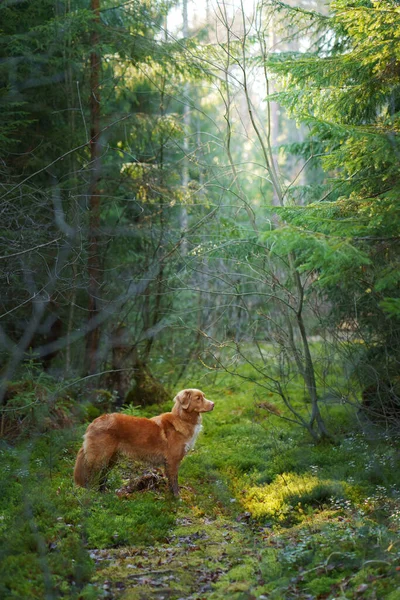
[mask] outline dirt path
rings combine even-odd
[[[261,573],[257,574],[257,542],[246,522],[240,519],[236,521],[221,516],[215,519],[189,514],[186,506],[178,509],[176,526],[164,544],[142,548],[131,548],[127,547],[109,550],[94,550],[91,554],[97,565],[96,582],[108,598],[124,600],[148,600],[179,599],[192,600],[206,598],[225,598],[238,593],[241,598],[255,598],[253,594],[247,593],[249,586],[246,576],[251,575],[252,585],[257,584],[256,579],[262,584]]]

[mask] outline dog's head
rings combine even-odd
[[[215,403],[205,398],[205,394],[201,390],[195,389],[186,389],[179,392],[174,399],[175,403],[179,403],[180,407],[185,410],[189,412],[195,412],[200,413],[212,411]]]

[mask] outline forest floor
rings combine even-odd
[[[0,551],[0,597],[5,598],[44,599],[66,598],[86,600],[105,598],[120,600],[171,599],[304,599],[400,599],[400,490],[399,449],[397,440],[378,432],[368,436],[357,429],[352,411],[335,404],[327,408],[325,416],[335,435],[335,443],[315,445],[302,430],[266,412],[261,404],[274,398],[254,398],[251,385],[225,377],[202,387],[216,403],[215,411],[203,417],[204,428],[193,451],[184,459],[180,472],[181,500],[169,496],[163,478],[154,489],[127,494],[115,492],[128,483],[131,465],[125,463],[113,470],[106,493],[75,489],[71,477],[74,460],[85,426],[45,433],[14,445],[3,443],[0,454],[1,486],[0,534],[3,540]],[[140,413],[148,415],[161,411],[159,406]]]

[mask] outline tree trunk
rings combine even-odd
[[[187,103],[190,90],[189,84],[185,82],[183,92],[184,92],[183,121],[184,129],[183,148],[184,152],[182,172],[182,180],[183,196],[185,199],[189,181],[189,163],[188,159],[189,149],[190,108]],[[183,37],[188,38],[188,13],[187,0],[183,0],[182,8],[183,26]],[[188,227],[188,215],[186,206],[183,204],[181,207],[180,224],[182,234]],[[181,245],[181,251],[184,256],[187,254],[188,248],[186,239],[184,239]]]
[[[71,147],[75,144],[76,136],[76,114],[75,110],[76,100],[76,89],[79,89],[79,82],[75,81],[74,72],[72,67],[73,61],[72,51],[73,45],[73,40],[71,32],[67,39],[65,54],[66,82],[66,89],[68,104],[68,121],[70,133]],[[71,267],[72,271],[71,284],[68,301],[69,307],[66,336],[65,363],[64,375],[67,379],[71,373],[72,365],[71,338],[74,325],[74,320],[77,291],[77,279],[78,275],[76,263],[72,262]],[[79,219],[78,212],[74,203],[76,199],[72,199],[69,208],[69,221],[73,223],[75,237],[79,227]],[[70,171],[75,182],[77,179],[77,161],[75,153],[71,153],[69,157]],[[65,7],[66,15],[70,15],[71,11],[71,0],[68,0]]]
[[[99,310],[100,272],[99,242],[100,212],[100,199],[99,184],[101,168],[100,121],[100,84],[101,58],[98,46],[99,42],[99,36],[98,27],[100,19],[100,0],[91,0],[91,9],[94,14],[94,26],[91,36],[91,43],[92,51],[90,57],[90,122],[91,126],[90,139],[91,167],[91,178],[88,202],[89,211],[88,260],[88,277],[89,281],[88,290],[89,295],[88,312],[88,330],[86,344],[86,354],[87,370],[89,374],[95,373],[97,368],[100,332],[99,326],[95,323]]]
[[[296,268],[293,254],[289,254],[289,263],[298,293],[299,302],[296,313],[296,319],[302,342],[304,355],[304,367],[302,375],[310,397],[312,409],[311,411],[310,428],[312,429],[316,423],[319,435],[323,438],[328,438],[330,437],[319,409],[318,402],[318,397],[314,366],[310,350],[306,329],[303,318],[304,291],[299,272]]]

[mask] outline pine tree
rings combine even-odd
[[[280,232],[281,243],[290,243],[296,248],[298,268],[314,271],[318,288],[330,299],[332,324],[351,323],[358,339],[365,343],[357,349],[357,372],[364,389],[383,381],[395,383],[398,377],[400,310],[399,277],[400,146],[398,138],[400,123],[400,8],[397,2],[358,0],[349,3],[343,0],[332,2],[330,17],[304,11],[302,17],[315,41],[314,48],[307,53],[292,53],[273,57],[268,66],[280,77],[283,90],[279,95],[280,100],[295,118],[309,126],[310,134],[303,146],[294,148],[310,158],[310,150],[326,173],[324,188],[316,202],[313,187],[300,191],[307,199],[306,206],[296,206],[293,201],[295,189],[287,190],[286,207],[280,212],[288,226]],[[277,3],[286,18],[299,18],[290,7]]]

